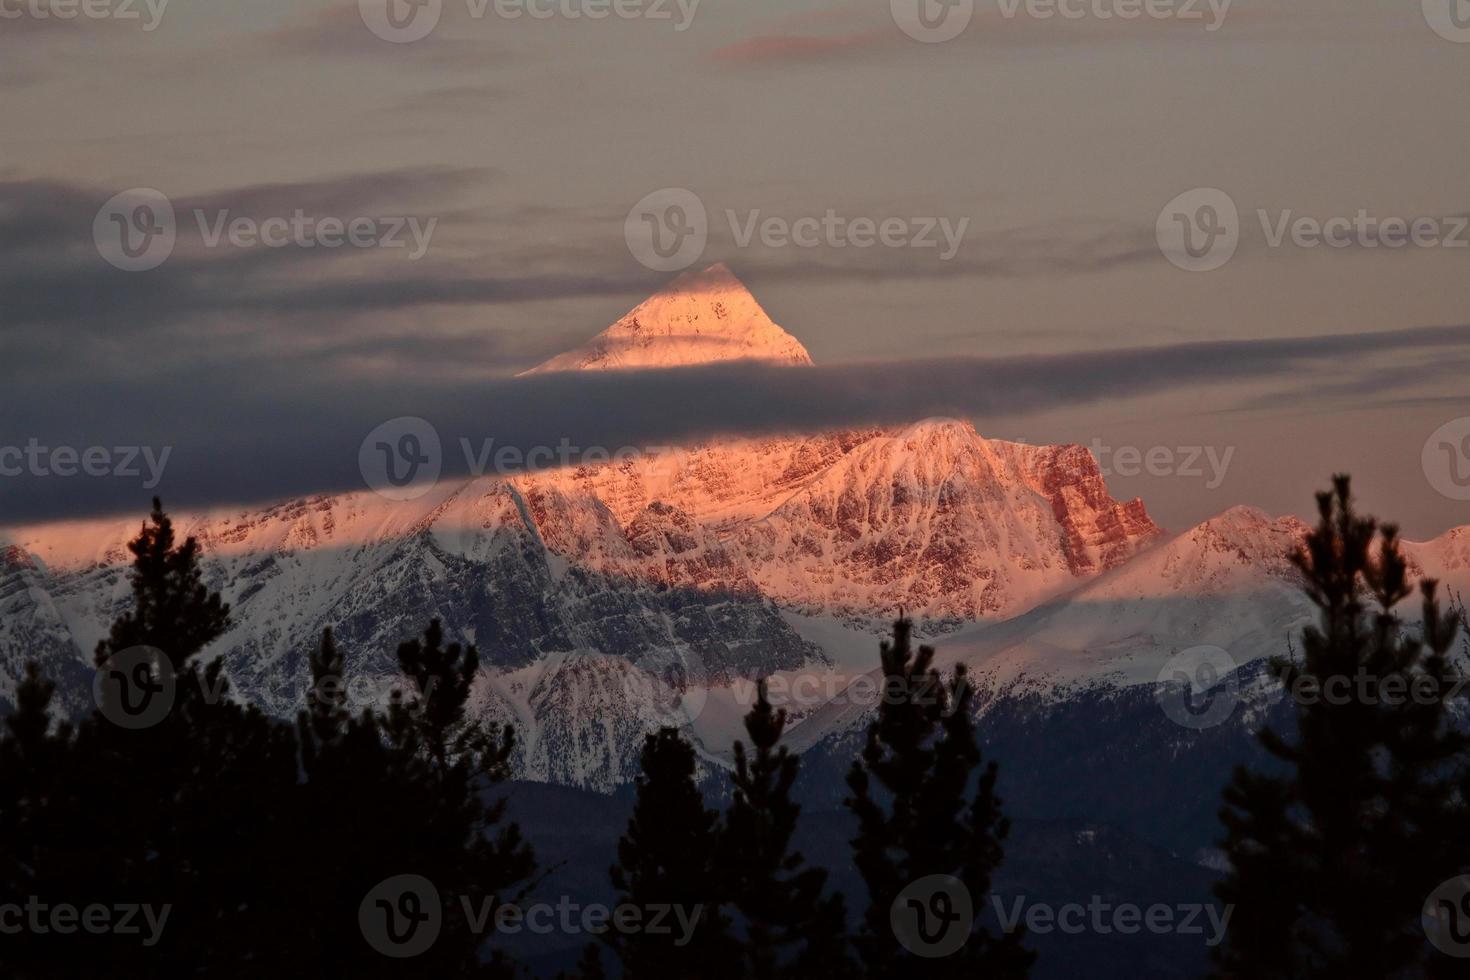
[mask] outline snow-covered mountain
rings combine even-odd
[[[746,287],[722,262],[700,271],[690,270],[581,347],[563,352],[523,374],[575,370],[652,369],[735,360],[755,360],[786,365],[809,365],[812,360],[802,344],[773,322]]]
[[[795,743],[807,748],[860,727],[870,708],[842,692],[876,665],[877,635],[902,607],[940,647],[942,658],[973,663],[992,701],[1151,683],[1164,659],[1200,643],[1223,647],[1243,664],[1278,651],[1308,614],[1286,559],[1305,526],[1241,508],[1167,539],[1138,500],[1114,500],[1090,452],[1079,446],[1034,446],[986,439],[967,422],[934,418],[895,428],[720,440],[648,457],[520,475],[443,482],[416,500],[390,501],[368,491],[303,498],[268,507],[173,515],[180,532],[200,539],[209,583],[232,605],[235,626],[208,651],[223,656],[236,691],[272,710],[289,713],[305,696],[307,651],[333,626],[365,700],[387,696],[398,642],[433,618],[479,647],[484,671],[474,698],[484,715],[515,723],[522,734],[522,775],[606,790],[629,779],[643,732],[668,721],[684,723],[712,760],[724,757],[757,676],[817,680],[816,695],[793,701]],[[85,703],[93,648],[127,600],[126,546],[140,522],[108,519],[11,528],[0,534],[0,702],[9,695],[25,659],[37,658],[68,687],[71,708]],[[802,369],[811,359],[723,265],[684,275],[583,347],[551,359],[534,371],[646,369],[747,357]],[[1423,571],[1470,585],[1470,528],[1407,550]]]
[[[1309,529],[1294,517],[1274,519],[1254,508],[1237,507],[1161,542],[1073,589],[1011,619],[978,623],[932,640],[941,670],[965,662],[977,688],[976,711],[980,736],[990,759],[1000,760],[1002,796],[1017,819],[1086,821],[1116,827],[1195,862],[1209,864],[1219,836],[1220,789],[1237,765],[1270,766],[1254,735],[1265,724],[1290,737],[1295,733],[1290,703],[1267,669],[1266,658],[1288,654],[1293,636],[1316,618],[1288,558]],[[786,741],[803,755],[803,777],[811,809],[838,808],[845,791],[843,779],[875,710],[878,674],[871,663],[827,669],[814,689],[833,696],[810,699],[790,673],[777,675],[787,706],[799,716]],[[1470,588],[1470,528],[1460,528],[1427,543],[1403,543],[1410,565],[1455,593]],[[1195,711],[1170,710],[1159,679],[1165,669],[1204,679],[1203,663],[1216,670],[1217,685],[1194,695]],[[738,716],[739,702],[751,700],[749,691],[718,703],[721,718]],[[1412,629],[1419,607],[1416,596],[1398,610]],[[1469,670],[1465,640],[1455,653]],[[729,727],[709,721],[711,734]]]

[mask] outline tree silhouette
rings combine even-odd
[[[167,915],[153,934],[25,929],[0,943],[0,975],[24,979],[111,974],[133,978],[301,976],[512,976],[511,964],[484,949],[495,904],[518,900],[536,865],[516,826],[502,823],[504,803],[488,801],[490,787],[504,776],[514,734],[470,720],[465,709],[478,658],[474,648],[443,647],[439,625],[399,650],[410,691],[396,693],[386,713],[369,706],[356,718],[329,693],[340,686],[346,659],[328,631],[310,660],[312,684],[307,706],[294,727],[232,701],[220,661],[200,664],[201,654],[230,627],[229,608],[204,586],[197,541],[176,542],[171,523],[156,500],[152,515],[132,544],[132,602],[98,648],[100,707],[73,729],[50,719],[51,684],[30,664],[0,743],[0,881],[9,897],[77,908],[139,906]],[[407,873],[429,880],[438,891],[442,922],[433,946],[412,958],[394,958],[371,946],[360,912],[381,882]]]
[[[894,625],[892,641],[881,644],[881,659],[885,685],[877,719],[869,726],[865,750],[849,771],[847,805],[858,818],[859,832],[852,842],[854,859],[870,894],[856,945],[867,977],[906,978],[916,971],[927,977],[1024,977],[1034,956],[1022,947],[1020,930],[995,937],[977,921],[959,949],[945,956],[922,957],[904,945],[893,926],[894,905],[906,888],[931,876],[946,875],[960,882],[976,912],[990,890],[992,874],[1003,858],[1002,844],[1009,826],[995,791],[997,768],[994,762],[983,766],[970,715],[973,692],[962,664],[947,684],[932,666],[934,650],[927,646],[911,649],[912,622],[902,617]]]
[[[176,542],[171,522],[156,499],[151,517],[132,543],[131,604],[98,647],[100,706],[73,731],[63,725],[48,735],[50,688],[30,673],[20,718],[0,755],[22,763],[1,777],[0,820],[18,825],[14,843],[26,878],[18,893],[50,906],[138,906],[168,915],[146,945],[136,935],[82,931],[64,935],[32,929],[0,948],[0,964],[10,976],[73,976],[94,971],[101,962],[122,975],[152,978],[194,973],[229,977],[272,964],[271,948],[259,939],[271,932],[288,855],[275,846],[290,825],[289,800],[297,781],[296,750],[288,728],[230,700],[220,664],[198,665],[198,654],[229,627],[229,608],[202,584],[197,541]],[[44,828],[26,818],[44,810]],[[117,661],[138,653],[122,670]],[[135,717],[122,709],[144,705]],[[37,775],[42,757],[48,772]]]
[[[745,928],[740,943],[740,975],[757,980],[808,977],[847,977],[856,975],[847,956],[845,906],[840,894],[823,899],[827,871],[806,865],[804,857],[790,846],[801,808],[790,797],[801,765],[798,757],[779,744],[786,725],[786,712],[773,710],[764,679],[757,686],[757,700],[743,721],[753,752],[737,739],[734,746],[733,796],[719,847],[732,902]]]
[[[325,972],[346,971],[357,977],[444,976],[514,977],[514,967],[496,950],[486,959],[484,946],[499,906],[520,902],[535,871],[535,860],[517,825],[504,823],[505,800],[490,800],[489,791],[504,775],[514,744],[514,733],[468,719],[465,708],[479,656],[473,647],[443,646],[442,628],[436,620],[422,637],[399,645],[399,662],[409,690],[394,690],[386,714],[368,706],[355,718],[331,695],[342,690],[346,658],[328,630],[311,659],[313,697],[297,721],[304,769],[302,850],[313,858],[312,869],[334,892],[327,909],[310,907],[322,896],[310,892],[294,915],[312,931],[303,941],[304,961]],[[412,874],[432,883],[439,901],[438,935],[430,948],[400,960],[387,957],[364,941],[358,910],[366,895],[383,881]]]
[[[228,629],[231,611],[216,592],[210,592],[202,581],[201,550],[193,536],[176,545],[172,520],[164,513],[160,499],[155,497],[150,518],[127,548],[134,557],[131,570],[132,606],[113,623],[108,639],[99,642],[95,659],[99,665],[112,655],[135,646],[152,646],[166,652],[175,671],[183,670],[187,662]]]
[[[1224,793],[1225,850],[1231,870],[1216,892],[1236,909],[1226,941],[1216,952],[1216,974],[1222,977],[1385,977],[1447,970],[1454,962],[1432,950],[1419,923],[1422,904],[1439,883],[1469,870],[1463,788],[1455,785],[1455,767],[1463,765],[1467,740],[1453,728],[1445,706],[1458,679],[1447,655],[1461,624],[1440,609],[1433,580],[1421,583],[1423,627],[1414,636],[1392,610],[1413,592],[1395,528],[1354,512],[1348,477],[1338,476],[1332,490],[1318,495],[1319,522],[1294,560],[1320,620],[1304,631],[1300,659],[1276,658],[1271,667],[1296,704],[1296,739],[1291,743],[1268,727],[1259,732],[1264,747],[1285,767],[1285,776],[1238,770]]]
[[[69,852],[67,834],[77,828],[75,794],[78,783],[70,728],[64,724],[54,731],[49,708],[55,685],[41,675],[36,663],[29,663],[16,691],[14,712],[6,719],[6,734],[0,741],[0,841],[0,892],[9,902],[44,895],[54,900],[86,873],[85,844]],[[56,975],[45,971],[50,945],[28,931],[5,936],[0,946],[0,971],[8,976],[33,977]]]
[[[670,977],[704,980],[739,976],[737,951],[728,933],[728,920],[719,907],[725,902],[717,853],[717,813],[707,808],[696,784],[694,751],[675,728],[664,728],[647,736],[641,755],[642,774],[635,779],[637,798],[627,831],[617,845],[617,863],[609,871],[620,904],[632,906],[645,918],[655,906],[680,906],[689,917],[699,916],[689,937],[676,927],[666,932],[609,928],[602,936],[620,960],[626,980],[660,980]]]

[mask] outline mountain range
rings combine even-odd
[[[474,703],[486,716],[515,722],[521,734],[520,776],[609,792],[630,780],[643,732],[669,721],[684,725],[715,769],[725,761],[755,678],[771,675],[790,692],[793,744],[806,750],[860,731],[873,706],[843,691],[876,668],[878,636],[902,609],[939,648],[941,661],[970,663],[991,707],[1033,698],[1052,705],[1087,693],[1151,686],[1170,657],[1201,645],[1221,648],[1241,668],[1279,652],[1311,614],[1287,557],[1307,530],[1300,521],[1238,507],[1176,535],[1157,527],[1141,500],[1114,500],[1091,452],[1080,446],[1037,446],[984,438],[969,422],[928,418],[903,427],[719,440],[617,462],[442,482],[412,500],[390,500],[368,491],[302,498],[264,507],[174,515],[177,527],[204,546],[207,582],[232,605],[235,626],[208,651],[223,656],[234,691],[278,713],[290,714],[305,698],[307,654],[325,627],[334,627],[365,699],[386,697],[401,634],[434,618],[480,649],[483,668]],[[39,659],[62,684],[64,705],[82,711],[90,696],[91,651],[128,599],[126,546],[140,523],[134,518],[69,521],[0,530],[0,701],[9,696],[25,659]],[[727,267],[718,265],[680,277],[583,346],[549,359],[531,372],[657,369],[736,359],[762,360],[800,371],[812,361],[804,346],[774,322]],[[1470,526],[1405,548],[1416,569],[1459,590],[1470,584]]]

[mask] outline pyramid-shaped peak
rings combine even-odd
[[[772,321],[752,294],[723,262],[702,269],[687,271],[584,345],[558,355],[524,373],[583,370],[649,369],[705,364],[736,360],[752,360],[784,365],[808,365],[813,363],[803,344]]]
[[[749,294],[748,288],[735,275],[726,263],[719,262],[701,269],[691,269],[682,273],[659,293],[666,293],[692,291],[737,291]]]

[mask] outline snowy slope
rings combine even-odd
[[[982,712],[1004,703],[1056,704],[1136,688],[1151,692],[1164,665],[1178,652],[1207,645],[1223,650],[1260,693],[1276,693],[1275,685],[1261,682],[1259,665],[1265,658],[1288,654],[1290,641],[1316,617],[1289,559],[1310,528],[1294,516],[1275,519],[1255,508],[1237,507],[1162,541],[1136,557],[1035,608],[1005,621],[978,624],[928,640],[937,650],[936,663],[943,671],[965,662],[980,691]],[[1435,577],[1444,589],[1460,594],[1470,590],[1470,527],[1456,529],[1430,542],[1402,542],[1403,551],[1417,577]],[[804,748],[860,730],[871,717],[871,699],[839,694],[830,705],[799,707],[803,720],[793,732],[793,744]],[[805,626],[798,631],[832,650],[851,645],[854,635],[834,634],[829,627]],[[1419,616],[1418,595],[1399,606],[1399,613],[1411,626]],[[855,676],[862,662],[840,661],[835,657]],[[876,643],[871,643],[870,669],[876,665]]]

